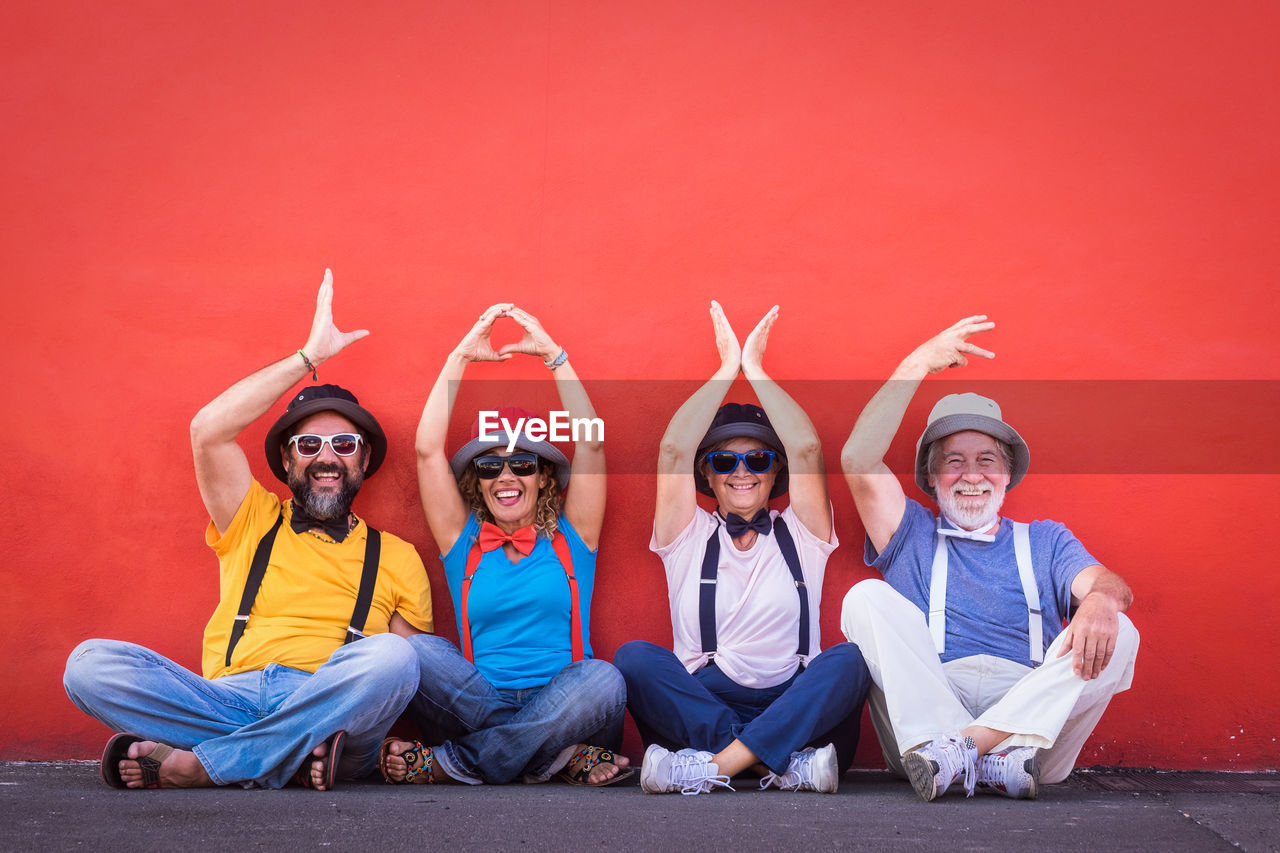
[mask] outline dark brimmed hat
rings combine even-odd
[[[1020,435],[1002,419],[1001,409],[994,400],[972,393],[946,395],[938,402],[928,416],[926,428],[917,443],[915,481],[926,494],[936,498],[936,492],[928,483],[927,459],[929,447],[933,442],[959,432],[976,431],[990,436],[1010,446],[1013,453],[1013,465],[1007,490],[1011,490],[1023,479],[1029,467],[1029,448]]]
[[[538,416],[532,412],[519,407],[507,406],[496,409],[499,425],[498,429],[486,431],[486,441],[480,439],[480,420],[478,415],[472,426],[471,439],[454,454],[450,461],[450,467],[456,479],[460,480],[467,467],[475,457],[492,453],[497,449],[506,449],[510,444],[512,435],[500,425],[504,421],[514,425],[521,419],[527,420]],[[529,438],[525,432],[516,433],[515,449],[520,451],[531,452],[555,466],[555,476],[562,491],[568,487],[571,470],[570,462],[563,452],[547,441],[535,441]]]
[[[265,439],[265,452],[270,469],[279,480],[287,483],[287,473],[283,465],[280,450],[295,425],[311,415],[326,411],[336,412],[352,422],[369,445],[370,452],[368,465],[364,473],[365,477],[373,476],[386,456],[387,444],[385,434],[374,416],[360,405],[354,394],[337,385],[325,384],[304,388],[295,395],[288,405],[285,412],[270,428]]]
[[[702,494],[715,496],[710,484],[701,469],[705,453],[713,446],[725,440],[743,437],[759,440],[777,453],[784,464],[786,460],[786,453],[781,441],[763,409],[751,404],[727,403],[720,407],[710,427],[700,443],[694,461],[694,476],[697,490]],[[776,468],[775,482],[769,496],[770,500],[787,492],[789,480],[788,469],[783,465]]]

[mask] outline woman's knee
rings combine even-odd
[[[615,652],[612,664],[628,678],[643,671],[657,661],[674,655],[668,649],[648,641],[638,640],[625,643]]]
[[[583,680],[583,688],[601,701],[619,707],[625,705],[626,697],[626,685],[622,674],[614,665],[600,659],[585,659],[570,665],[578,669],[577,677]]]

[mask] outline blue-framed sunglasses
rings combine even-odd
[[[725,450],[721,450],[707,453],[705,458],[716,473],[724,475],[733,473],[741,462],[749,472],[760,474],[769,472],[773,467],[776,457],[776,452],[769,450],[755,450],[741,453]]]
[[[478,477],[485,480],[498,478],[501,474],[504,466],[509,467],[514,475],[520,477],[531,476],[537,472],[540,459],[535,453],[513,453],[508,456],[488,455],[476,457],[473,461]]]
[[[342,433],[333,435],[303,434],[298,434],[291,437],[288,442],[297,450],[299,456],[306,458],[314,457],[321,453],[325,444],[329,444],[335,454],[345,457],[353,455],[359,447],[363,440],[362,435],[350,433]]]

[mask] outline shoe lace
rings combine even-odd
[[[770,773],[761,779],[760,790],[766,790],[772,786],[785,791],[800,791],[807,779],[812,778],[809,769],[815,754],[812,750],[794,753],[787,769],[783,774]]]
[[[677,754],[674,758],[671,770],[671,779],[673,784],[679,786],[681,795],[694,795],[710,791],[715,787],[722,787],[732,791],[728,776],[719,775],[715,772],[718,768],[699,754],[683,755]]]
[[[1006,750],[998,753],[990,753],[984,756],[976,762],[977,776],[976,781],[978,785],[1006,785],[1011,771],[1016,771],[1016,764],[1025,758],[1020,751]]]
[[[971,738],[966,737],[961,741],[953,741],[957,746],[961,756],[961,773],[963,777],[966,795],[970,797],[974,796],[977,780],[976,757],[976,745]]]

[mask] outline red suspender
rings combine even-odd
[[[552,538],[551,543],[568,581],[571,603],[571,639],[572,661],[583,660],[584,648],[579,591],[569,547],[564,535],[558,531]],[[463,655],[469,661],[474,662],[468,612],[468,598],[473,577],[478,569],[482,554],[477,541],[469,551],[461,590],[459,619],[460,637]]]
[[[584,655],[584,647],[581,616],[580,611],[580,599],[578,586],[573,568],[572,556],[566,538],[558,530],[552,538],[552,546],[565,572],[567,578],[571,600],[571,649],[573,661],[583,660]]]

